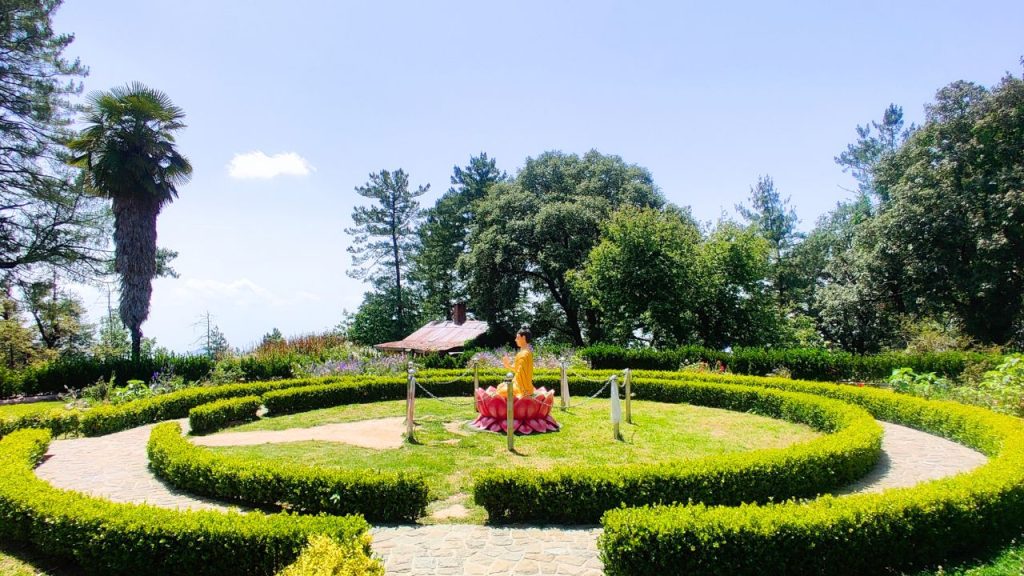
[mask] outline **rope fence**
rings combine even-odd
[[[614,440],[623,440],[620,430],[620,424],[623,418],[623,403],[619,393],[619,387],[624,388],[624,403],[625,421],[632,425],[631,406],[631,388],[632,374],[629,368],[624,370],[621,385],[618,380],[619,374],[613,374],[603,380],[584,377],[573,368],[572,372],[576,379],[591,384],[602,384],[601,388],[595,393],[586,397],[581,401],[571,404],[569,393],[569,370],[566,362],[561,361],[561,381],[562,411],[572,408],[581,408],[605,394],[606,389],[612,388],[609,397]],[[461,408],[476,407],[476,391],[479,387],[479,361],[475,358],[472,365],[454,379],[443,382],[430,382],[434,385],[445,386],[457,383],[472,372],[473,376],[473,393],[470,402],[452,400],[438,396],[416,379],[417,367],[413,362],[409,362],[407,371],[408,377],[406,431],[407,442],[415,442],[415,401],[417,388],[432,399]],[[514,451],[513,405],[515,398],[511,392],[513,373],[507,373],[504,379],[507,392],[506,397],[508,403],[507,414],[508,450]],[[545,407],[547,403],[525,395],[519,401],[533,402]]]

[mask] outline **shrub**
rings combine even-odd
[[[487,509],[491,522],[595,523],[608,508],[691,501],[724,504],[813,496],[859,478],[873,467],[880,453],[882,429],[864,410],[815,396],[736,386],[636,379],[633,389],[637,398],[663,402],[683,402],[738,411],[751,411],[808,425],[832,435],[787,448],[652,465],[640,464],[619,467],[557,468],[549,470],[497,469],[474,474],[474,501]]]
[[[384,576],[385,572],[382,562],[372,557],[370,546],[371,539],[368,534],[357,540],[343,542],[321,535],[311,537],[307,546],[296,561],[280,572],[277,576]]]
[[[373,470],[337,470],[222,456],[188,442],[177,423],[163,423],[153,428],[147,448],[151,467],[157,475],[176,487],[190,492],[257,506],[274,505],[282,502],[296,511],[309,514],[361,514],[370,521],[381,522],[413,521],[424,513],[429,497],[427,486],[420,476],[413,474],[384,472]]]
[[[766,378],[708,375],[684,377],[814,393],[861,405],[878,418],[926,430],[964,443],[991,456],[991,462],[972,472],[910,488],[837,498],[823,497],[808,503],[793,502],[733,507],[691,506],[660,506],[609,511],[602,520],[605,530],[598,544],[608,574],[692,573],[697,574],[873,574],[938,562],[952,555],[965,554],[1020,534],[1024,524],[1024,427],[1020,420],[951,402],[931,401],[883,390]]]
[[[258,419],[257,412],[263,403],[259,396],[241,396],[243,397],[227,398],[198,406],[189,410],[189,424],[191,432],[195,434],[206,434],[226,427],[233,424],[252,421]]]
[[[919,373],[933,372],[942,376],[955,378],[973,364],[992,360],[993,356],[979,353],[965,352],[948,352],[913,354],[891,352],[875,355],[855,355],[847,352],[816,349],[784,349],[738,348],[729,353],[698,347],[684,347],[673,350],[627,349],[604,345],[600,345],[580,350],[579,354],[591,362],[593,369],[630,368],[637,370],[675,370],[683,365],[701,362],[711,365],[722,363],[733,373],[755,375],[767,375],[784,367],[795,378],[826,381],[861,380],[882,380],[896,368],[907,367]]]
[[[193,574],[199,576],[270,575],[295,560],[312,535],[324,534],[347,542],[366,532],[369,525],[360,517],[303,517],[285,514],[266,515],[254,511],[246,514],[205,511],[175,511],[146,505],[120,504],[74,492],[57,489],[35,476],[32,469],[49,444],[49,433],[42,430],[22,430],[0,439],[0,541],[27,543],[46,553],[78,562],[87,573],[111,575],[162,575]]]

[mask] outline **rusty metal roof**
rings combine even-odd
[[[400,341],[377,344],[375,348],[381,350],[400,351],[411,350],[415,352],[444,352],[463,347],[468,342],[486,333],[489,325],[484,321],[468,320],[461,324],[457,324],[452,321],[432,321]]]

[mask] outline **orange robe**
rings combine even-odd
[[[516,397],[520,397],[533,395],[535,390],[532,382],[533,378],[533,354],[531,349],[528,347],[519,350],[515,357],[513,365],[511,370],[513,374],[513,390]],[[498,394],[503,397],[507,397],[507,393],[505,383],[498,387]]]

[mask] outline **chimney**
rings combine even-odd
[[[453,322],[457,325],[463,325],[466,321],[466,302],[458,302],[453,305],[451,314]]]

